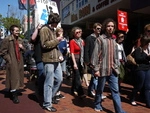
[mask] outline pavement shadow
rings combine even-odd
[[[93,108],[93,104],[92,106],[93,103],[93,100],[89,98],[83,98],[83,99],[77,96],[74,96],[74,99],[72,99],[72,103],[76,106],[83,107],[88,107]]]
[[[89,107],[93,109],[94,111],[94,100],[91,98],[86,98],[82,99],[78,97],[74,97],[76,98],[72,99],[72,103],[76,106],[81,107]],[[114,113],[108,109],[107,109],[103,107],[103,111],[107,113]]]
[[[4,95],[4,98],[10,98],[10,94],[7,89],[2,89],[1,91],[0,89],[0,94]]]
[[[30,93],[32,94],[28,94],[28,97],[29,99],[34,101],[38,103],[39,101],[35,93]]]

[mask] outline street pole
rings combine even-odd
[[[8,3],[8,9],[7,14],[7,18],[9,18],[9,9],[10,5]]]
[[[30,2],[29,1],[31,0],[27,0],[27,16],[28,20],[27,18],[28,22],[27,35],[27,39],[30,39]]]
[[[7,16],[7,21],[9,17],[9,9],[10,5],[8,3],[8,7]],[[8,35],[8,27],[6,30],[6,34]]]

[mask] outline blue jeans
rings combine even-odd
[[[110,90],[111,90],[111,93],[114,105],[115,111],[117,113],[125,113],[122,109],[121,105],[121,101],[119,93],[118,82],[118,77],[116,75],[112,74],[110,76],[100,77],[98,77],[98,83],[96,92],[95,99],[94,103],[95,109],[103,110],[102,107],[101,103],[102,101],[102,97],[101,99],[103,91],[105,86],[106,81],[108,82]]]
[[[150,70],[145,70],[147,71],[136,71],[135,74],[135,85],[133,91],[133,93],[131,101],[134,101],[138,91],[139,91],[143,88],[144,88],[144,92],[146,101],[146,104],[149,108],[150,106]]]
[[[96,90],[97,88],[98,81],[98,77],[96,77],[95,78],[94,73],[95,72],[91,71],[91,78],[88,88],[88,94],[92,93],[90,92]]]
[[[45,74],[44,89],[44,101],[43,106],[46,107],[52,107],[52,102],[51,104],[52,100],[52,97],[54,97],[59,88],[60,85],[62,81],[62,70],[60,64],[61,63],[48,63],[50,64],[45,64],[44,69]]]
[[[62,61],[64,62],[61,62],[62,71],[65,72],[66,72],[66,60]]]
[[[38,62],[40,63],[36,63],[37,68],[38,72],[38,76],[40,77],[44,72],[44,66],[43,62]]]
[[[45,77],[44,74],[44,66],[43,62],[40,62],[36,63],[38,74],[38,86],[39,94],[42,95],[43,95],[43,89]]]

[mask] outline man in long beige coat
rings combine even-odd
[[[12,99],[13,103],[18,104],[19,102],[19,101],[17,93],[17,89],[18,91],[19,87],[23,87],[24,74],[23,59],[22,52],[24,49],[24,48],[22,44],[22,40],[23,39],[19,38],[19,27],[15,25],[12,25],[10,28],[10,35],[3,39],[0,50],[0,55],[5,59],[6,63],[6,88],[8,88],[10,92],[11,96],[9,97]]]

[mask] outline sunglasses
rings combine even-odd
[[[101,30],[101,28],[96,28],[97,30]]]
[[[148,30],[146,31],[150,33],[150,30]]]
[[[83,33],[80,31],[76,32],[74,33],[76,34]]]
[[[119,38],[124,38],[124,36],[119,36]]]

